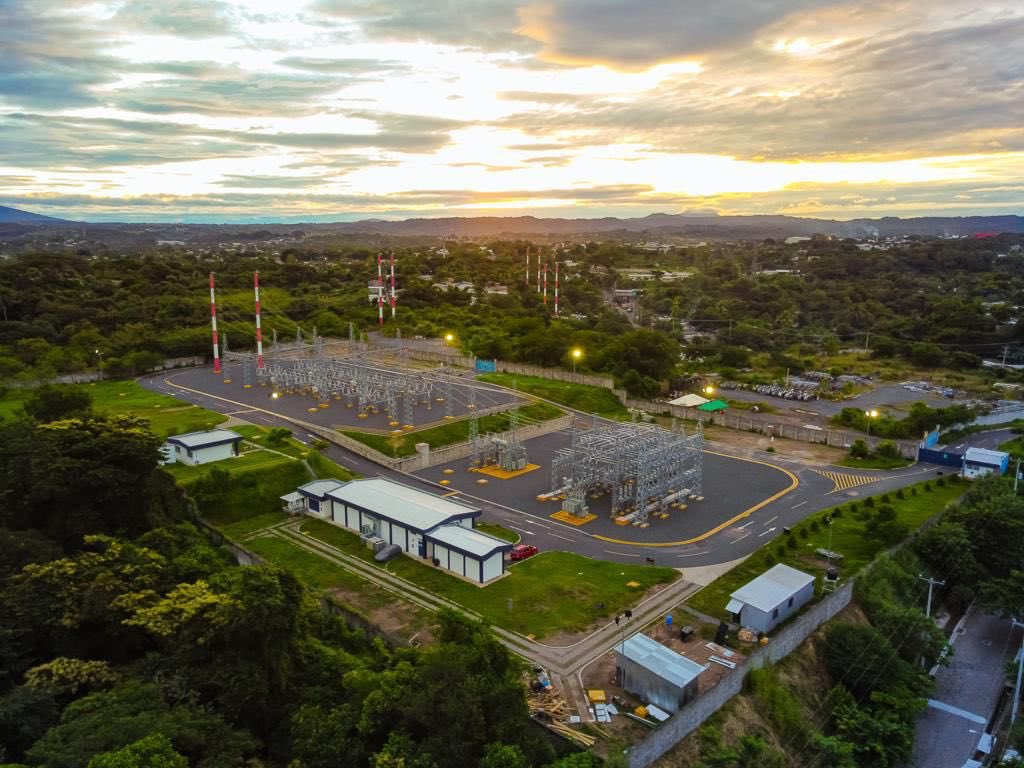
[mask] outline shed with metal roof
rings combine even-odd
[[[1009,454],[1005,452],[974,447],[970,447],[964,452],[962,473],[965,478],[971,479],[991,474],[1001,475],[1006,474],[1009,468]]]
[[[813,598],[815,577],[781,563],[770,569],[731,594],[726,610],[731,614],[734,622],[760,632],[769,632],[792,615]]]
[[[706,668],[643,634],[639,633],[629,638],[616,649],[617,673],[620,686],[646,703],[651,703],[669,712],[675,712],[698,694],[698,677]]]

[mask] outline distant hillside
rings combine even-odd
[[[0,224],[14,223],[25,224],[39,223],[40,224],[51,224],[74,223],[66,220],[42,215],[4,206],[0,206]]]
[[[422,218],[399,221],[371,220],[325,225],[336,231],[396,235],[490,237],[506,235],[559,235],[606,234],[612,232],[642,232],[714,237],[740,237],[747,238],[823,234],[845,237],[920,235],[969,235],[991,232],[1024,232],[1024,216],[931,217],[904,219],[892,217],[843,221],[771,215],[735,216],[653,214],[642,218],[562,219],[527,217]]]

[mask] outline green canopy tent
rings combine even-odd
[[[697,410],[708,412],[713,412],[722,411],[728,408],[728,404],[724,401],[719,399],[715,399],[697,407]]]

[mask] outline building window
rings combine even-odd
[[[317,499],[308,498],[308,504],[310,511],[316,512],[320,512],[320,503]]]
[[[791,596],[788,600],[788,607],[792,608],[794,603],[794,598],[792,597]]]
[[[776,619],[778,618],[779,610],[778,608],[774,608],[772,614],[772,619]]]

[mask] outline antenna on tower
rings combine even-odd
[[[526,260],[525,279],[525,283],[527,287],[529,286],[530,272],[530,247],[528,246],[526,250]]]
[[[257,354],[257,369],[264,369],[264,364],[262,341],[261,318],[261,309],[259,291],[259,271],[254,271],[254,274],[255,325]]]
[[[548,266],[545,260],[543,268],[543,301],[546,307],[547,303],[547,286]]]
[[[214,273],[210,271],[209,278],[211,317],[213,358],[213,372],[218,375],[221,371],[221,367],[219,351],[215,295],[215,280]]]
[[[538,249],[537,262],[537,293],[541,292],[541,263],[542,249],[539,245]]]

